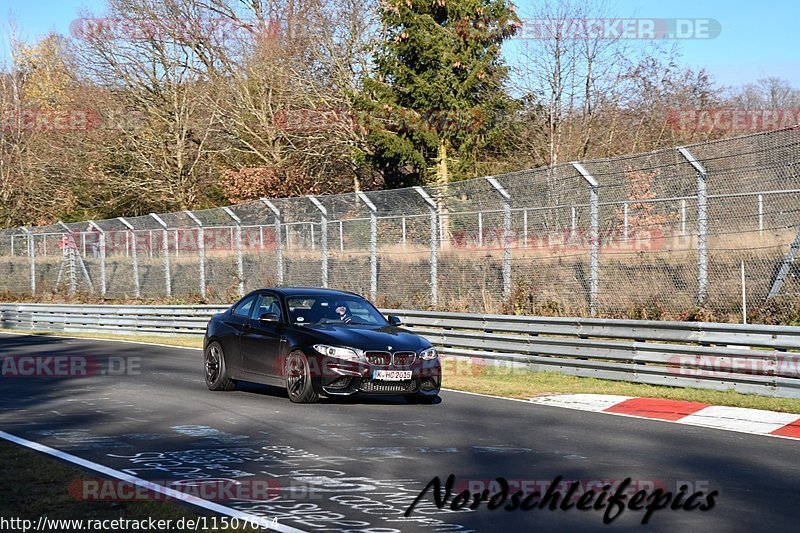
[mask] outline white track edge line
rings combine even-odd
[[[309,533],[303,530],[280,524],[270,518],[250,514],[161,485],[146,480],[70,454],[50,447],[37,442],[28,440],[0,430],[0,438],[52,456],[119,480],[131,483],[150,491],[157,492],[174,499],[220,514],[246,521],[250,524],[261,524],[267,521],[269,530],[281,533]]]

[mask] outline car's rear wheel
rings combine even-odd
[[[293,403],[312,403],[317,401],[319,397],[314,390],[311,380],[311,375],[307,358],[301,351],[293,351],[287,356],[286,363],[286,387],[289,398]]]
[[[429,395],[418,393],[416,394],[405,395],[404,397],[408,403],[415,404],[432,404],[438,401],[439,395]]]
[[[204,360],[205,378],[209,390],[216,391],[226,391],[233,390],[236,385],[234,381],[228,378],[223,349],[219,342],[213,341],[206,347]]]

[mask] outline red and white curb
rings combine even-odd
[[[530,401],[537,404],[589,411],[661,420],[746,433],[800,439],[800,414],[786,413],[744,408],[717,406],[696,402],[611,395],[585,394],[571,394],[533,397]]]

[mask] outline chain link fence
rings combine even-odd
[[[0,234],[0,290],[12,298],[49,295],[223,303],[259,286],[323,286],[359,292],[384,307],[548,315],[644,318],[691,318],[699,312],[707,319],[742,321],[746,309],[755,321],[791,321],[800,318],[800,272],[794,258],[800,244],[800,127],[624,157],[567,164],[436,186],[313,197],[265,199],[223,208],[3,230]]]

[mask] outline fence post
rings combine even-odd
[[[364,202],[370,210],[370,290],[371,300],[375,301],[377,297],[377,209],[373,202],[367,197],[365,193],[358,191],[356,193],[358,198]]]
[[[99,244],[100,274],[100,292],[102,297],[104,297],[106,293],[106,271],[105,267],[106,245],[105,232],[94,220],[89,220],[88,224],[99,232]]]
[[[758,217],[759,233],[763,235],[764,225],[764,221],[763,198],[763,194],[758,194]]]
[[[438,225],[437,220],[437,204],[420,185],[413,188],[423,199],[428,204],[430,212],[430,274],[431,302],[434,307],[438,305],[438,269],[437,246],[437,229]]]
[[[242,244],[242,236],[241,219],[228,207],[222,207],[223,211],[235,222],[235,245],[238,285],[239,297],[244,296],[244,278],[243,267]]]
[[[197,242],[199,265],[199,286],[201,297],[204,301],[207,296],[205,258],[205,234],[203,224],[193,212],[187,210],[183,212],[197,225]]]
[[[623,242],[627,243],[629,235],[629,216],[628,212],[629,212],[628,202],[626,201],[623,205]]]
[[[273,213],[275,217],[275,233],[276,239],[277,281],[278,285],[282,285],[284,278],[284,272],[282,248],[281,225],[281,212],[269,199],[263,198],[261,200]],[[288,225],[287,227],[287,236],[288,234]]]
[[[707,172],[700,162],[696,160],[687,147],[678,147],[677,150],[693,167],[697,173],[697,198],[698,246],[698,272],[697,276],[698,286],[697,303],[702,306],[706,301],[708,293],[707,237]]]
[[[308,196],[309,200],[320,210],[321,214],[320,222],[321,226],[320,236],[321,242],[321,268],[322,286],[327,289],[328,285],[328,253],[327,230],[327,210],[317,198],[313,196]]]
[[[523,237],[524,241],[523,246],[526,250],[528,247],[528,213],[527,209],[523,209]]]
[[[62,261],[69,263],[69,296],[74,296],[77,290],[77,278],[75,270],[74,257],[77,254],[79,258],[80,256],[74,248],[70,253],[70,248],[73,244],[77,249],[77,245],[75,242],[70,229],[63,221],[60,220],[56,223],[63,228],[66,232],[62,238]],[[58,281],[56,284],[56,289],[58,289]]]
[[[597,302],[599,287],[599,184],[579,162],[573,162],[572,165],[577,170],[590,186],[590,227],[589,238],[590,270],[589,305],[591,316],[596,316],[598,309]]]
[[[571,224],[570,239],[570,243],[574,243],[576,240],[576,210],[575,206],[571,206]]]
[[[138,265],[137,246],[136,237],[133,226],[128,221],[122,217],[118,217],[118,219],[129,231],[125,234],[131,236],[130,255],[132,262],[132,266],[135,298],[140,298],[140,284],[138,270]]]
[[[25,226],[19,228],[24,232],[27,237],[27,249],[29,258],[30,280],[31,295],[36,295],[36,286],[35,263],[35,255],[33,235]]]
[[[687,204],[685,199],[681,199],[681,235],[685,236],[686,234],[686,208]]]
[[[403,248],[405,248],[407,243],[406,222],[406,217],[402,217],[402,238]],[[13,254],[13,244],[12,246],[12,256]]]
[[[503,281],[503,297],[507,299],[510,297],[512,288],[511,251],[510,245],[511,229],[511,204],[512,200],[511,196],[503,186],[493,177],[485,177],[490,184],[501,196],[503,200],[503,240],[502,244],[503,250],[502,273]]]
[[[344,248],[343,229],[343,221],[339,219],[339,244],[340,252],[343,252]]]
[[[482,212],[478,212],[478,247],[481,248],[483,247],[483,221]]]
[[[156,213],[150,213],[150,215],[162,228],[162,233],[163,237],[162,242],[162,251],[164,267],[165,283],[165,292],[166,297],[171,298],[172,294],[171,280],[168,244],[168,230],[167,225]],[[152,241],[152,230],[151,233],[151,243],[150,247],[151,255],[153,250]]]

